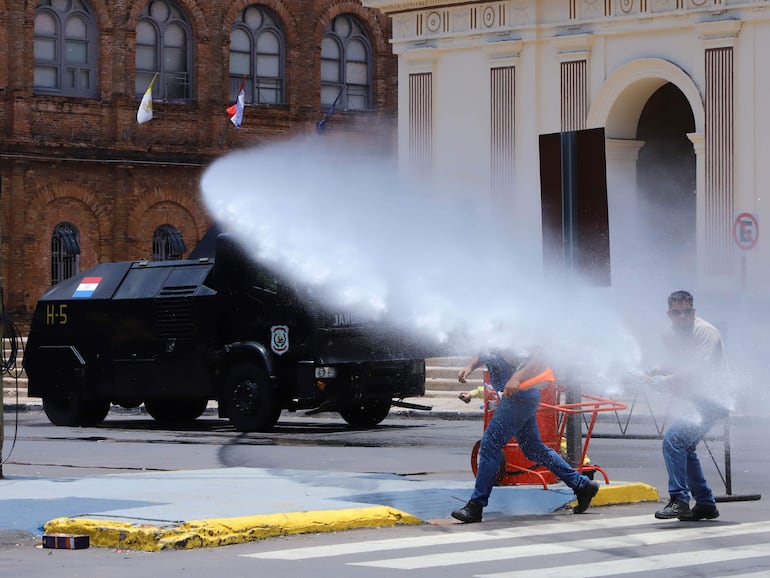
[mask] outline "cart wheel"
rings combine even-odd
[[[478,440],[474,445],[471,456],[471,466],[474,477],[477,476],[478,468],[478,458],[481,444],[481,440]],[[500,485],[506,474],[506,464],[505,453],[501,450],[499,467],[496,476],[495,485]]]

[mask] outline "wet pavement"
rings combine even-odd
[[[395,475],[239,467],[222,469],[101,475],[91,477],[42,479],[8,475],[0,481],[0,532],[10,539],[13,533],[89,535],[91,545],[149,550],[218,546],[278,535],[449,520],[449,510],[464,504],[469,494],[468,481],[414,480]],[[496,488],[484,513],[485,518],[545,514],[569,507],[575,494],[563,484],[553,484],[544,489],[542,485],[501,486]],[[431,417],[482,419],[483,413],[478,399],[466,404],[457,399],[457,392],[442,391],[409,401],[432,406]],[[614,481],[601,487],[592,506],[658,500],[657,489],[643,483]],[[6,396],[6,411],[40,409],[39,400],[23,398],[9,400]],[[417,410],[394,408],[394,413],[425,415]]]

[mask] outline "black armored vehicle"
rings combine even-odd
[[[39,300],[32,321],[24,356],[29,396],[42,398],[45,412],[53,424],[71,426],[98,424],[105,418],[112,404],[134,408],[143,403],[147,412],[158,422],[177,423],[193,420],[203,414],[209,400],[217,400],[220,417],[226,417],[239,431],[264,431],[274,427],[282,410],[337,411],[352,427],[370,427],[384,420],[393,404],[424,409],[428,407],[402,402],[405,398],[425,395],[425,364],[419,347],[393,327],[322,307],[306,288],[300,287],[251,259],[229,235],[217,235],[214,256],[174,261],[104,263],[48,289]]]

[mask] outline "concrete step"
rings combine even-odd
[[[457,374],[461,367],[438,366],[426,365],[426,377],[438,379],[452,380],[457,381]]]
[[[459,372],[464,366],[451,367],[447,366],[440,366],[426,365],[426,376],[431,378],[451,380],[457,382],[457,376]],[[471,379],[483,379],[483,369],[477,369],[469,375]]]
[[[426,366],[437,366],[463,368],[470,361],[471,357],[469,356],[453,356],[449,357],[443,357],[425,358]]]
[[[426,377],[426,382],[425,384],[426,390],[437,391],[446,391],[455,392],[468,391],[474,389],[479,386],[483,385],[483,379],[470,379],[464,384],[459,383],[456,378],[449,379]]]
[[[471,358],[467,356],[465,357],[455,357],[433,358],[426,359],[426,390],[437,391],[450,391],[454,392],[467,391],[475,388],[483,384],[483,370],[480,368],[475,370],[469,377],[466,383],[462,384],[458,382],[457,377],[460,370],[467,365]]]
[[[17,348],[15,362],[11,368],[9,374],[3,374],[3,389],[10,387],[15,388],[16,381],[14,376],[19,376],[19,387],[24,387],[26,394],[26,375],[22,367],[24,346],[26,343],[26,337],[20,337],[21,343],[19,343]],[[9,339],[3,339],[3,360],[9,360],[13,352]]]

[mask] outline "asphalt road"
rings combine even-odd
[[[19,413],[17,430],[14,415],[5,415],[4,474],[42,478],[87,476],[138,471],[248,467],[390,473],[409,478],[467,481],[469,492],[474,478],[470,469],[470,451],[482,430],[481,420],[456,419],[406,419],[391,417],[373,430],[353,431],[337,418],[283,416],[275,432],[240,434],[222,420],[204,417],[188,428],[166,429],[140,414],[112,414],[103,425],[93,428],[58,428],[50,425],[42,412]],[[335,547],[348,542],[391,539],[396,536],[418,541],[430,528],[391,528],[351,532],[331,536],[317,535],[267,540],[259,543],[192,552],[159,555],[92,548],[87,551],[45,551],[34,547],[40,539],[20,532],[0,532],[0,568],[20,567],[29,578],[51,574],[55,568],[60,576],[96,576],[96,568],[117,578],[143,572],[148,575],[208,576],[219,567],[235,568],[233,576],[261,573],[265,575],[365,576],[395,576],[391,571],[368,569],[352,570],[348,560],[308,560],[303,564],[270,561],[270,557],[256,561],[243,555],[289,548],[296,544]],[[719,504],[724,519],[770,521],[766,495],[770,472],[769,423],[756,419],[734,419],[730,429],[732,500],[760,492],[765,500]],[[658,439],[614,439],[618,432],[611,423],[601,424],[589,447],[590,460],[604,467],[612,479],[645,482],[659,488],[665,496],[665,477]],[[716,440],[710,444],[715,464],[702,452],[706,474],[718,494],[724,494],[724,444]],[[657,505],[640,504],[621,511],[615,507],[596,508],[594,516],[649,516]],[[509,521],[499,521],[474,527],[450,526],[449,533],[479,530],[492,533],[481,538],[485,543],[494,532],[511,526]],[[468,576],[467,571],[438,567],[423,573],[427,576]],[[534,527],[551,522],[569,524],[568,517],[556,515],[547,519],[529,519],[521,521]],[[486,566],[495,570],[510,569],[510,565]]]
[[[284,414],[274,431],[266,433],[238,433],[224,420],[203,416],[190,427],[171,429],[163,427],[141,413],[112,413],[101,426],[90,428],[64,428],[52,426],[41,411],[28,411],[15,415],[7,413],[5,421],[4,472],[8,475],[52,477],[59,476],[82,476],[148,470],[206,469],[222,467],[286,467],[302,469],[386,473],[429,479],[473,480],[470,464],[470,451],[482,432],[481,420],[390,417],[373,430],[353,430],[338,418]],[[634,439],[655,435],[655,426],[635,427],[629,432],[632,437],[622,437],[618,425],[609,420],[597,424],[587,452],[593,462],[605,468],[614,479],[647,483],[665,490],[665,476],[658,439]],[[731,421],[729,455],[732,494],[761,492],[770,477],[770,420],[734,417]],[[725,493],[725,448],[722,439],[708,443],[714,459],[702,448],[704,467],[717,493]]]
[[[206,469],[222,467],[273,467],[363,472],[393,473],[406,476],[423,476],[473,479],[470,469],[470,452],[482,429],[480,420],[397,419],[389,418],[374,430],[353,430],[339,418],[309,417],[284,415],[274,430],[268,433],[239,433],[225,420],[203,417],[189,427],[173,429],[163,428],[146,416],[128,413],[112,415],[100,426],[89,428],[64,428],[52,426],[41,411],[19,413],[18,437],[9,460],[4,466],[4,473],[28,476],[81,476],[142,470]],[[13,416],[6,416],[6,438],[4,452],[7,456],[13,441]]]

